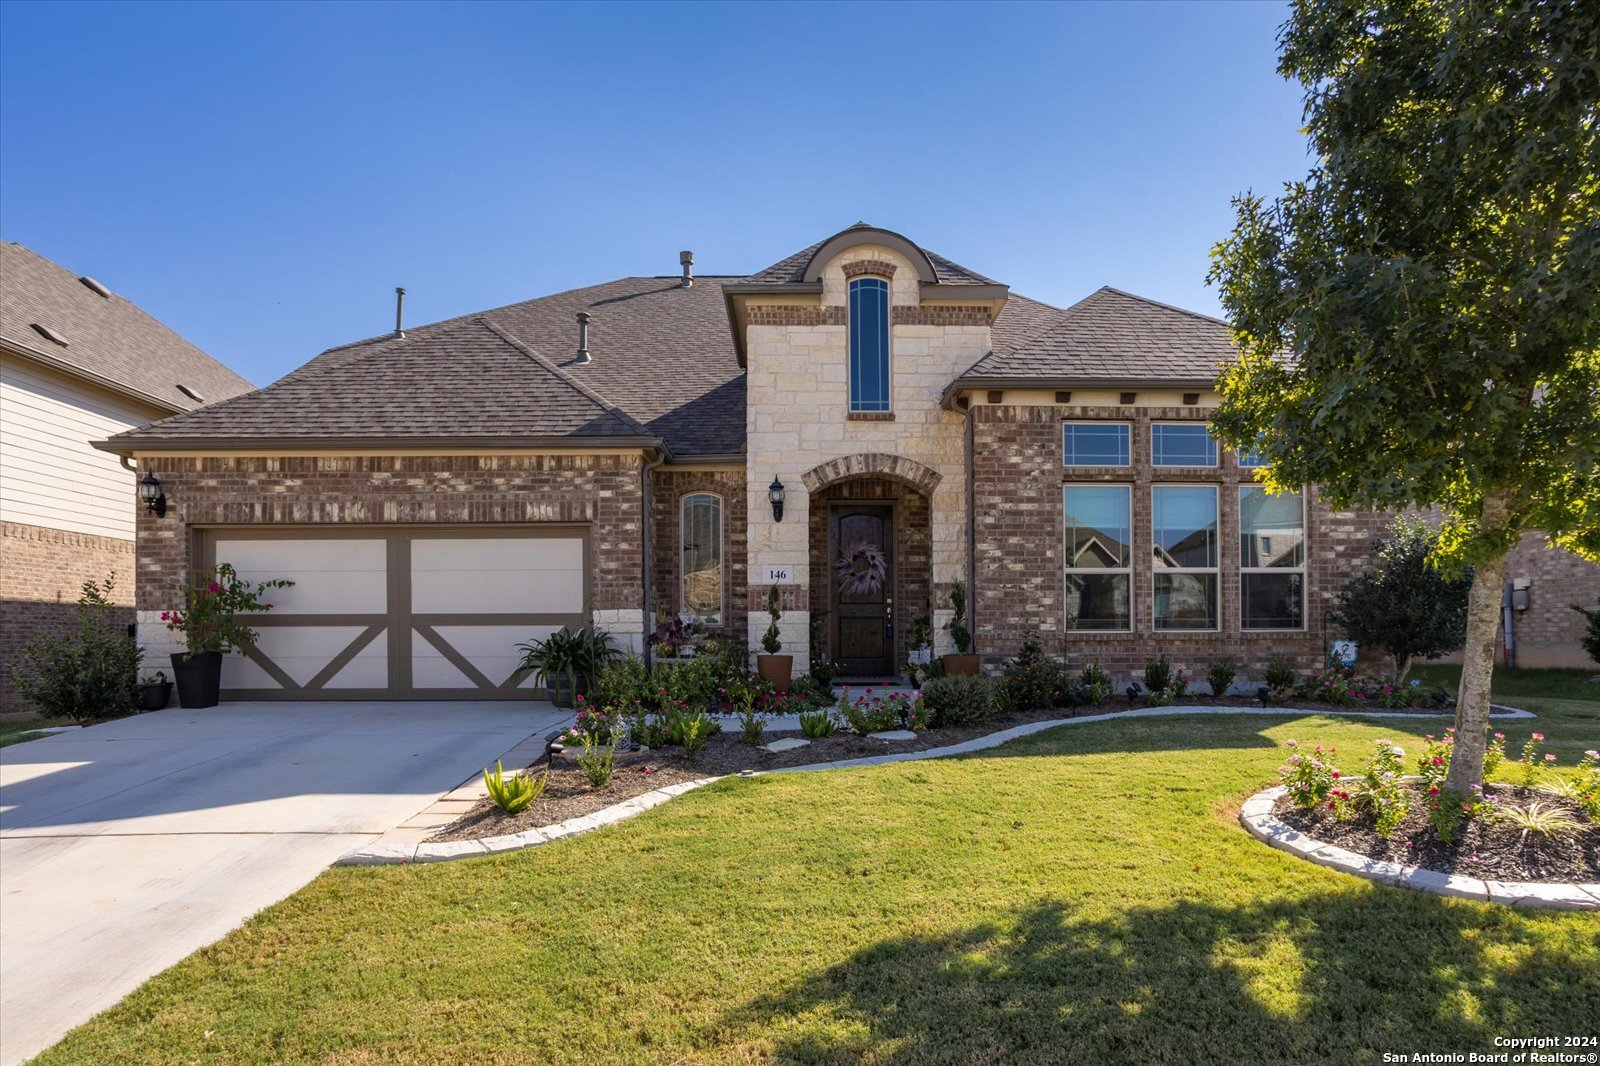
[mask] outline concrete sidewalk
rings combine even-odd
[[[0,749],[0,1061],[9,1066],[35,1054],[163,969],[219,938],[251,915],[302,887],[342,854],[394,828],[531,736],[557,728],[570,716],[546,703],[357,703],[236,703],[199,711],[169,709]]]

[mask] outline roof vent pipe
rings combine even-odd
[[[592,316],[587,312],[578,312],[576,317],[578,325],[579,337],[578,351],[573,361],[575,365],[586,365],[591,362],[591,356],[589,350],[589,326]]]
[[[396,287],[395,291],[396,295],[396,307],[394,335],[398,338],[404,338],[405,334],[402,327],[403,302],[406,291],[404,287]]]
[[[679,257],[682,270],[681,287],[690,287],[693,283],[692,267],[693,263],[693,253],[689,250],[680,251]]]

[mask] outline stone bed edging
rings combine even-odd
[[[1242,806],[1239,819],[1248,833],[1272,847],[1329,868],[1380,883],[1447,896],[1525,907],[1578,910],[1600,910],[1600,883],[1556,883],[1510,882],[1472,877],[1372,858],[1310,837],[1277,818],[1273,812],[1276,801],[1288,792],[1284,786],[1275,786],[1252,795]]]
[[[723,779],[721,775],[683,782],[647,792],[590,814],[518,833],[470,840],[429,843],[384,843],[380,840],[357,848],[340,857],[334,865],[363,866],[437,862],[520,850],[622,821],[693,789]],[[952,745],[936,748],[758,771],[746,771],[739,776],[854,768],[898,762],[938,758],[992,748],[1024,736],[1063,725],[1096,722],[1132,717],[1154,717],[1199,714],[1283,715],[1297,711],[1360,717],[1441,718],[1439,714],[1418,712],[1346,711],[1331,709],[1224,707],[1205,705],[1149,708],[1028,723]],[[1494,718],[1535,718],[1533,712],[1491,703]]]

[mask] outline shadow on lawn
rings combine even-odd
[[[1044,900],[1018,911],[1013,922],[979,925],[952,935],[886,939],[789,989],[755,1001],[721,1018],[721,1039],[761,1041],[775,1032],[777,1061],[797,1063],[1293,1062],[1381,1060],[1384,1051],[1492,1050],[1493,1036],[1582,1031],[1600,1012],[1600,970],[1595,933],[1577,933],[1561,948],[1549,918],[1471,908],[1400,890],[1378,889],[1232,907],[1190,902],[1128,911],[1106,920],[1078,920],[1066,905]]]

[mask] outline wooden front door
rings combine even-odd
[[[833,506],[830,516],[829,560],[831,651],[845,677],[886,677],[896,673],[892,624],[894,562],[893,509],[886,506],[843,504]],[[865,558],[854,549],[862,545],[875,546],[883,559],[882,583],[867,581],[876,587],[850,589],[844,586],[838,566],[842,558]],[[858,564],[858,573],[866,568]]]

